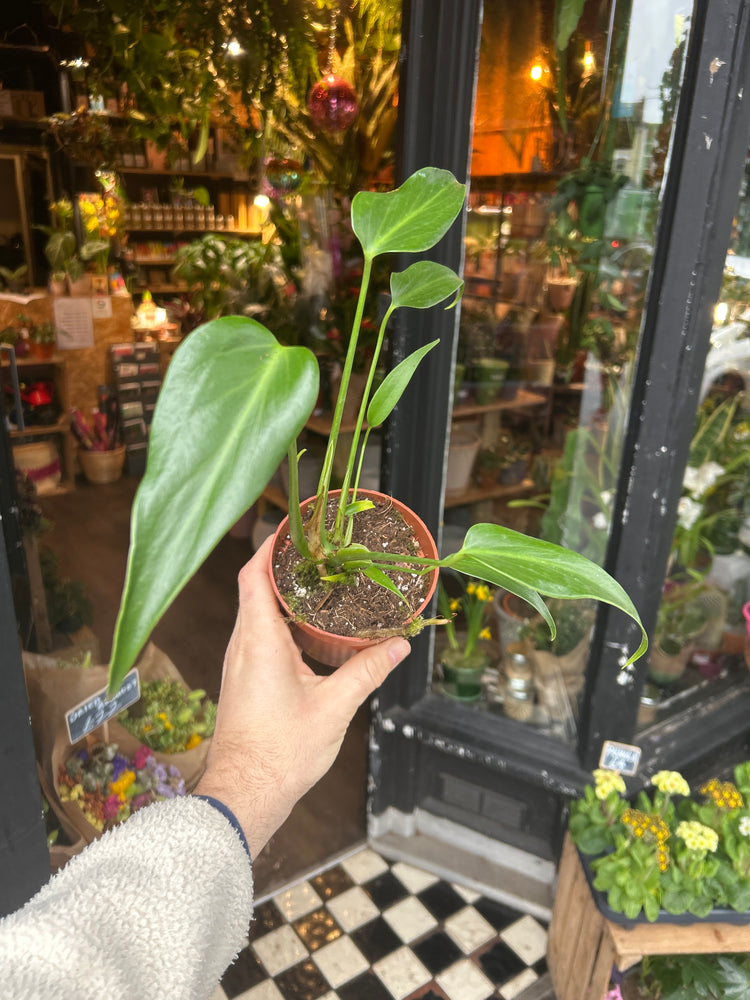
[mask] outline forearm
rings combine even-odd
[[[192,797],[165,801],[140,811],[72,859],[24,908],[0,923],[0,962],[4,980],[3,995],[12,1000],[33,1000],[52,997],[68,1000],[117,1000],[134,997],[164,1000],[207,1000],[224,970],[241,949],[252,915],[252,873],[247,851],[229,821],[211,805]]]

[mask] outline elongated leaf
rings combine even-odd
[[[412,264],[402,272],[393,273],[390,279],[391,301],[391,309],[406,307],[426,309],[438,304],[454,294],[458,298],[464,286],[463,280],[451,269],[444,265],[432,261],[422,260]]]
[[[256,501],[311,413],[318,393],[318,367],[313,354],[305,348],[282,347],[268,330],[251,319],[227,316],[198,328],[181,344],[170,363],[156,407],[151,431],[147,469],[134,500],[126,581],[115,631],[109,677],[109,693],[116,691],[156,622],[232,524]]]
[[[403,596],[391,579],[385,573],[375,566],[371,566],[362,570],[364,576],[365,576],[373,582],[399,597]]]
[[[539,539],[533,538],[495,524],[477,524],[469,528],[461,550],[443,560],[443,565],[504,588],[528,601],[543,615],[541,601],[529,599],[529,592],[557,598],[571,599],[588,598],[605,602],[625,612],[642,628],[642,642],[628,662],[636,659],[647,649],[647,638],[636,609],[626,592],[606,571],[574,551]]]
[[[428,167],[414,173],[397,189],[387,192],[358,192],[353,199],[351,209],[352,227],[361,244],[366,256],[374,257],[385,252],[419,252],[434,246],[447,231],[464,205],[465,185],[459,183],[449,171]]]
[[[585,5],[585,0],[560,0],[557,23],[557,34],[555,40],[556,47],[560,51],[567,49],[571,36],[577,28]]]
[[[412,353],[387,374],[371,399],[367,411],[367,420],[370,427],[377,427],[388,417],[402,395],[415,371],[424,356],[438,344],[440,340],[435,340]]]

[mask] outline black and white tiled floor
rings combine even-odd
[[[315,876],[298,883],[257,905],[246,948],[225,974],[213,1000],[347,1000],[512,1000],[546,971],[546,927],[535,918],[403,862],[390,862],[366,846]]]

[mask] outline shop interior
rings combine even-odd
[[[461,273],[463,297],[454,311],[414,311],[388,328],[376,380],[409,351],[439,336],[440,344],[386,423],[370,436],[360,485],[393,494],[400,483],[437,538],[441,558],[458,551],[472,526],[488,522],[564,546],[612,572],[630,573],[651,646],[642,661],[623,671],[636,631],[589,599],[546,602],[558,625],[555,639],[534,607],[511,592],[442,570],[432,609],[449,623],[414,639],[413,670],[386,685],[377,704],[360,708],[332,771],[304,798],[255,864],[256,893],[263,899],[365,848],[395,864],[422,866],[493,901],[479,912],[499,931],[511,910],[548,922],[570,810],[610,743],[636,752],[635,789],[664,766],[701,780],[744,760],[750,659],[750,272],[746,157],[727,147],[720,221],[699,308],[688,310],[666,263],[683,218],[690,129],[697,128],[696,67],[711,26],[684,0],[568,4],[558,0],[489,0],[435,15],[436,40],[422,5],[392,1],[261,3],[243,13],[211,1],[205,24],[166,23],[153,3],[137,18],[91,24],[76,3],[60,0],[21,20],[2,14],[0,57],[0,182],[0,321],[6,457],[16,483],[5,483],[3,521],[34,726],[54,725],[40,673],[57,661],[80,673],[109,663],[125,577],[133,501],[146,472],[152,420],[174,356],[193,331],[222,316],[248,316],[266,325],[284,345],[309,347],[321,370],[318,397],[298,437],[299,498],[315,495],[346,355],[363,258],[347,221],[356,192],[389,190],[426,162],[413,145],[442,130],[433,120],[409,131],[431,84],[411,67],[446,48],[439,31],[455,30],[455,50],[440,71],[453,111],[470,104],[445,164],[467,183],[466,208],[440,259]],[[291,481],[285,459],[160,618],[149,639],[157,670],[215,701],[237,606],[237,573],[287,513]],[[638,406],[651,449],[669,457],[634,478],[654,499],[642,533],[653,559],[627,562],[631,479],[639,463]],[[362,396],[389,290],[388,268],[374,272],[352,379]],[[332,478],[340,486],[357,411],[345,412]],[[548,971],[540,955],[512,972],[525,987]],[[62,824],[52,870],[75,852],[74,831]],[[680,251],[703,260],[702,234],[688,230]],[[38,755],[57,748],[57,732],[33,732]],[[675,329],[694,353],[669,371],[664,358],[680,358]],[[206,52],[206,64],[185,65],[190,45]],[[411,447],[418,413],[430,441]],[[649,403],[649,391],[661,381],[663,407]],[[68,709],[92,693],[84,679]],[[138,57],[122,39],[139,38]]]

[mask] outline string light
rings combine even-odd
[[[583,58],[583,63],[584,69],[587,74],[591,74],[596,68],[596,62],[595,57],[591,48],[591,43],[586,40]]]
[[[543,74],[543,66],[539,63],[535,63],[530,70],[530,76],[532,80],[536,82],[540,80]]]

